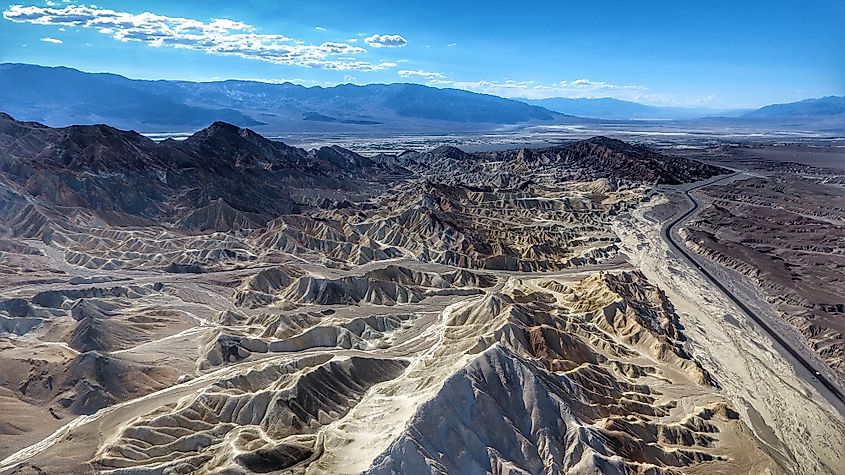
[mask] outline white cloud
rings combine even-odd
[[[655,103],[667,102],[671,100],[666,97],[647,93],[648,89],[644,87],[635,85],[618,85],[586,79],[564,80],[553,83],[544,83],[532,81],[517,81],[513,80],[493,81],[464,81],[451,79],[442,73],[419,70],[401,70],[396,73],[403,78],[416,78],[422,80],[430,86],[454,88],[512,98],[539,99],[553,97],[591,98],[612,97],[628,100],[639,100]]]
[[[318,26],[316,26],[313,28],[317,31],[326,31],[326,28]]]
[[[40,41],[54,44],[62,44],[63,42],[62,40],[50,37],[45,37],[40,39],[42,40]]]
[[[396,73],[400,76],[404,78],[420,78],[428,80],[443,80],[447,77],[444,74],[436,72],[431,72],[420,70],[400,70]]]
[[[457,43],[451,43],[446,46],[448,47],[453,47],[457,46]]]
[[[372,47],[378,48],[387,47],[403,47],[407,44],[407,40],[399,34],[374,34],[364,39],[365,42]]]
[[[121,42],[141,42],[154,47],[168,47],[195,50],[213,54],[232,55],[275,63],[327,69],[368,71],[379,70],[395,66],[392,62],[373,63],[348,57],[366,53],[366,49],[346,43],[336,42],[326,42],[319,44],[302,44],[282,34],[258,33],[253,25],[228,19],[213,19],[209,22],[186,18],[162,16],[149,12],[136,14],[101,8],[91,5],[68,5],[62,8],[49,8],[34,6],[12,5],[3,12],[3,18],[14,22],[63,27],[92,28]],[[384,41],[388,43],[397,41],[389,34]],[[338,59],[343,55],[348,59]]]
[[[613,97],[632,100],[642,96],[647,89],[643,87],[634,85],[617,85],[585,79],[570,80],[563,80],[556,83],[543,83],[532,81],[516,81],[512,80],[496,81],[460,81],[443,78],[432,77],[426,78],[431,86],[450,87],[506,97],[516,98],[537,99],[553,97],[569,97],[584,98]]]
[[[689,107],[712,106],[718,99],[713,95],[701,98],[684,97],[663,93],[655,93],[643,86],[631,84],[625,84],[621,85],[586,79],[566,80],[550,83],[544,83],[532,81],[516,81],[512,80],[496,81],[457,81],[446,79],[428,80],[427,85],[442,87],[449,87],[512,98],[539,99],[554,97],[583,98],[603,98],[608,97],[653,105]]]
[[[541,99],[555,97],[582,98],[603,98],[607,97],[661,106],[697,107],[713,105],[718,99],[712,95],[701,98],[682,97],[663,93],[653,93],[647,87],[631,84],[616,84],[586,79],[564,80],[548,83],[529,81],[504,80],[500,81],[466,81],[454,80],[441,73],[418,70],[401,70],[396,73],[403,78],[418,78],[429,86],[459,89],[517,99]]]

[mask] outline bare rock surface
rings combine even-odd
[[[730,306],[660,247],[660,222],[643,217],[665,200],[666,186],[714,177],[724,169],[601,136],[544,148],[471,153],[452,147],[368,158],[335,145],[306,151],[225,123],[214,124],[183,141],[154,142],[138,134],[98,125],[53,129],[0,116],[0,440],[0,473],[209,474],[302,473],[842,473],[844,422],[750,329],[733,328],[716,316]]]

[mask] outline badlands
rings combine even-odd
[[[755,182],[730,163],[708,164],[688,148],[683,155],[597,136],[543,148],[469,153],[455,147],[364,156],[337,146],[303,150],[219,121],[182,141],[155,142],[139,134],[101,126],[48,127],[2,115],[0,125],[0,474],[460,473],[464,474],[595,473],[626,474],[845,473],[845,420],[837,403],[699,270],[714,265],[753,278],[798,333],[793,343],[817,349],[832,373],[842,372],[840,304],[820,286],[819,265],[785,266],[769,244],[736,238],[743,233],[765,232],[768,218],[791,224],[796,210],[788,201],[768,215],[752,211]],[[662,232],[669,221],[691,207],[683,190],[708,183],[707,202],[676,235],[708,264],[692,262],[673,251]],[[802,234],[803,221],[788,230],[807,242],[781,253],[834,252],[842,246]],[[802,278],[776,281],[748,272],[766,256]],[[841,219],[842,204],[817,197],[828,206],[808,220],[821,228]],[[758,251],[735,258],[740,245]],[[712,163],[720,157],[701,152]]]

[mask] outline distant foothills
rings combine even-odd
[[[89,73],[66,67],[48,67],[26,64],[0,63],[0,110],[20,120],[36,121],[52,126],[99,123],[145,132],[180,132],[196,130],[218,120],[252,128],[263,133],[338,132],[379,133],[383,132],[430,133],[481,131],[510,126],[605,123],[636,120],[719,126],[750,126],[796,128],[824,131],[840,131],[845,128],[845,97],[831,96],[785,104],[770,105],[756,110],[726,110],[654,106],[609,98],[552,98],[536,100],[506,98],[456,89],[444,89],[406,83],[361,85],[347,84],[330,87],[306,87],[294,84],[236,80],[205,82],[166,80],[137,80],[110,73]]]

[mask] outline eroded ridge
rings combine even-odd
[[[307,152],[219,122],[186,140],[155,143],[135,134],[100,126],[54,129],[1,119],[0,192],[2,295],[0,302],[0,414],[0,471],[63,473],[714,473],[795,471],[811,454],[783,451],[784,421],[772,429],[756,420],[748,398],[738,397],[735,374],[724,384],[703,344],[721,335],[721,327],[688,329],[683,298],[671,298],[632,262],[631,236],[619,230],[626,217],[664,195],[655,187],[711,177],[723,170],[602,137],[542,149],[473,154],[454,148],[367,157],[334,146]],[[835,467],[835,459],[807,467]]]
[[[403,337],[412,327],[395,328],[400,334],[391,346],[352,348],[347,342],[330,339],[308,348],[317,351],[306,357],[286,353],[282,362],[246,359],[257,363],[211,384],[197,394],[144,414],[102,447],[92,462],[106,473],[157,473],[168,468],[181,472],[232,470],[261,472],[288,469],[351,473],[362,470],[374,473],[434,471],[439,473],[501,471],[506,465],[530,472],[549,470],[655,471],[666,472],[708,461],[712,468],[736,462],[757,463],[768,460],[762,450],[733,456],[720,440],[740,437],[753,444],[736,412],[713,391],[717,383],[684,349],[684,336],[665,296],[636,271],[596,273],[576,282],[549,278],[511,279],[496,289],[452,303],[419,336]],[[318,324],[285,341],[292,345],[310,338]],[[256,340],[241,345],[255,347]]]

